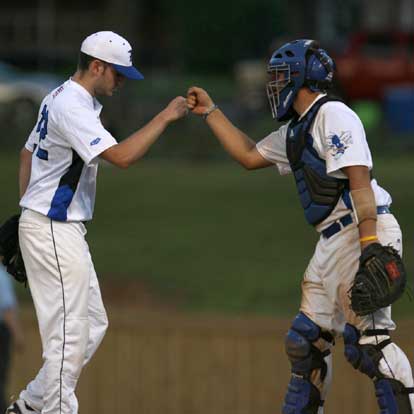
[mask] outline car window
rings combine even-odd
[[[386,58],[391,56],[395,53],[397,46],[394,39],[389,36],[381,35],[374,35],[367,37],[366,42],[361,45],[361,54],[368,57]]]
[[[17,69],[10,65],[2,62],[0,62],[0,78],[11,78],[15,76],[16,76]]]

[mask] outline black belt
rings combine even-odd
[[[351,214],[347,214],[336,221],[321,232],[323,236],[327,239],[328,239],[334,235],[353,222],[353,219]],[[377,209],[377,214],[391,214],[390,210],[388,206],[378,206]]]

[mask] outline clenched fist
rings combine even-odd
[[[184,97],[180,96],[178,96],[170,102],[167,106],[163,111],[163,114],[165,118],[168,122],[171,122],[179,119],[187,115],[188,114],[188,110],[187,101]]]
[[[202,115],[214,105],[213,101],[205,90],[201,88],[197,87],[191,87],[187,93],[187,106],[194,114],[198,115]]]

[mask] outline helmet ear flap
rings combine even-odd
[[[307,52],[306,60],[305,79],[304,85],[308,87],[314,92],[321,91],[331,88],[335,66],[334,62],[330,56],[323,49],[317,48],[318,49],[310,48]]]

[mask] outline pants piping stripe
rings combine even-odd
[[[391,367],[384,354],[381,349],[381,353],[384,360],[393,378],[394,379],[395,379],[395,375],[391,368]],[[375,321],[375,317],[373,313],[372,315],[372,319],[374,331],[376,328]],[[375,337],[377,345],[379,344],[378,340],[378,336],[376,334]]]
[[[62,384],[63,368],[65,356],[66,334],[66,313],[65,294],[62,274],[58,257],[56,246],[53,229],[53,220],[50,220],[51,227],[51,231],[53,243],[57,266],[59,273],[61,284],[62,291],[63,309],[64,313],[63,326],[63,335],[62,356],[60,374],[59,383],[60,381],[59,388],[60,392],[59,401],[59,410],[60,414],[62,413],[62,389],[63,385]]]

